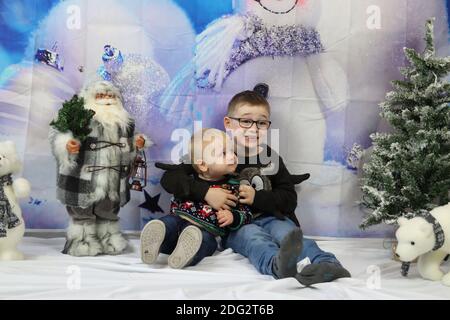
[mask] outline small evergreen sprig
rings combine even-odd
[[[81,141],[85,140],[92,130],[89,127],[90,122],[95,114],[94,110],[89,110],[84,107],[84,99],[74,95],[69,101],[65,101],[62,107],[59,111],[57,121],[54,120],[49,124],[61,132],[66,132],[71,131],[74,137],[75,138]]]

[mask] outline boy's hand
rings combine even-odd
[[[232,224],[234,219],[232,212],[228,210],[219,210],[216,215],[219,223],[220,228],[221,227],[225,227]]]
[[[220,188],[210,188],[205,196],[205,200],[213,209],[218,210],[228,210],[232,207],[235,207],[238,200],[236,196],[232,194],[232,191]]]
[[[66,145],[66,148],[70,155],[71,154],[78,154],[80,149],[80,143],[76,140],[72,139],[68,141]]]
[[[239,202],[243,204],[252,205],[253,205],[255,195],[256,191],[255,190],[252,186],[246,185],[241,185],[239,188],[239,196],[240,198]]]

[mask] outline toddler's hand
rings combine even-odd
[[[239,195],[240,199],[239,202],[243,204],[251,205],[253,204],[256,191],[255,190],[252,186],[246,185],[241,185],[239,188]]]
[[[216,215],[219,223],[220,228],[221,227],[225,227],[232,224],[234,219],[232,212],[228,210],[219,210]]]
[[[230,190],[219,188],[210,188],[205,196],[205,200],[213,209],[218,210],[225,209],[223,210],[228,210],[232,207],[235,207],[238,200],[236,196],[232,194]]]

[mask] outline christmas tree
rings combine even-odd
[[[91,131],[89,127],[90,122],[95,113],[93,110],[86,109],[84,106],[84,99],[74,95],[71,100],[63,102],[63,107],[59,111],[57,120],[50,123],[51,126],[55,127],[58,131],[64,132],[71,131],[74,137],[80,140],[80,141],[84,141]]]
[[[433,31],[433,19],[426,22],[426,47],[422,55],[412,48],[403,49],[410,65],[400,70],[405,79],[391,82],[394,90],[386,94],[386,100],[380,104],[381,110],[380,115],[386,119],[394,129],[394,133],[377,133],[370,135],[373,142],[373,151],[370,161],[363,166],[362,191],[363,195],[362,204],[371,210],[370,214],[365,218],[360,227],[364,229],[372,225],[381,223],[394,224],[399,216],[414,217],[421,209],[430,210],[436,206],[448,203],[450,186],[450,106],[450,84],[444,79],[450,71],[450,56],[442,58],[436,56]]]

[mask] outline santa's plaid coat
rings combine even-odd
[[[93,169],[98,165],[97,158],[100,149],[105,147],[114,148],[120,148],[119,155],[120,159],[112,159],[115,165],[121,164],[117,168],[120,172],[120,182],[117,188],[120,200],[120,205],[123,206],[130,200],[130,185],[128,180],[132,164],[136,155],[134,141],[134,133],[135,127],[134,122],[131,122],[126,133],[119,129],[119,138],[120,146],[109,146],[98,138],[102,136],[103,127],[93,119],[91,125],[92,131],[88,136],[81,144],[80,150],[76,157],[76,166],[72,167],[66,167],[62,166],[58,162],[57,185],[57,199],[64,205],[76,207],[87,208],[97,200],[93,198],[95,187],[93,178],[96,173]],[[60,132],[51,126],[49,135],[52,148],[55,155],[55,141]]]

